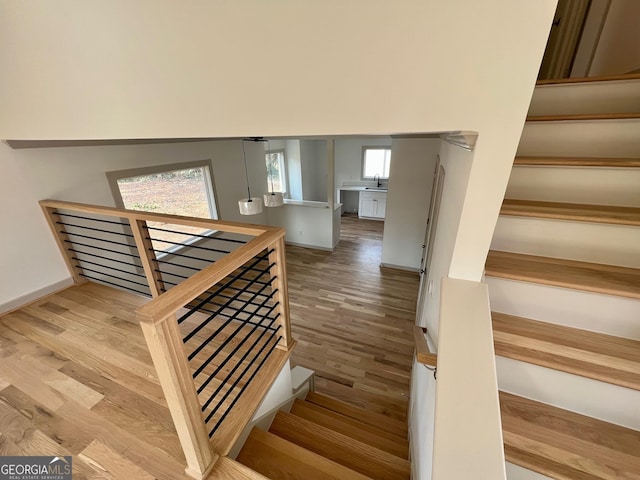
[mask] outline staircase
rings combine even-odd
[[[403,422],[362,409],[321,394],[310,392],[305,400],[296,400],[289,413],[279,411],[267,432],[254,427],[237,458],[237,462],[270,479],[312,480],[319,479],[362,480],[369,479],[392,480],[408,480],[410,476],[410,464],[408,458],[407,426]]]
[[[488,257],[485,272],[490,291],[508,480],[572,479],[640,479],[640,113],[640,77],[632,76],[609,80],[540,85],[536,89]]]

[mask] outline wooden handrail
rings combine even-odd
[[[418,362],[431,367],[437,367],[437,354],[430,352],[425,335],[427,332],[426,328],[414,325],[414,338],[416,350],[416,357]]]
[[[257,236],[265,232],[279,230],[277,227],[249,224],[175,215],[123,209],[122,208],[98,206],[80,203],[52,200],[48,199],[39,202],[42,208],[71,210],[79,212],[110,216],[127,219],[132,223],[138,220],[171,223],[208,229],[248,235]]]
[[[288,351],[292,346],[289,305],[288,298],[288,286],[286,270],[284,232],[272,245],[273,251],[270,255],[269,262],[274,265],[271,269],[271,276],[274,281],[272,285],[275,295],[274,301],[278,304],[278,312],[277,323],[281,326],[282,336],[282,342],[278,344],[277,348]]]
[[[171,295],[163,295],[139,308],[137,312],[140,321],[151,323],[157,323],[174,314],[180,309],[231,273],[240,266],[282,238],[285,233],[283,229],[273,229],[264,233],[188,278],[170,290]]]
[[[289,357],[295,342],[291,339],[284,245],[285,229],[269,226],[253,225],[121,209],[44,199],[40,204],[70,271],[76,283],[85,282],[81,263],[70,249],[71,240],[54,215],[60,211],[98,215],[128,220],[136,248],[153,299],[136,311],[139,320],[187,461],[186,473],[193,478],[202,479],[207,476],[218,457],[217,450],[226,454],[244,427],[245,413],[251,414],[259,406],[259,400]],[[280,351],[265,369],[265,374],[257,380],[249,399],[242,404],[240,416],[223,425],[221,437],[210,439],[188,360],[183,345],[183,340],[175,315],[205,292],[254,258],[267,250],[270,267],[266,272],[270,274],[276,324],[280,337],[275,345]],[[252,236],[255,237],[166,291],[146,225],[150,221],[161,222]]]

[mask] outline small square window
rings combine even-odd
[[[363,147],[362,179],[372,179],[377,176],[381,179],[388,179],[389,175],[391,156],[391,149],[386,147]]]

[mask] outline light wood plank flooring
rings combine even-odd
[[[319,391],[370,410],[405,420],[408,403],[409,380],[414,348],[412,329],[415,321],[415,308],[419,279],[417,274],[380,268],[384,222],[362,219],[346,214],[342,219],[341,241],[333,252],[287,246],[287,261],[293,337],[299,342],[292,356],[292,363],[316,370],[316,386]]]
[[[87,283],[44,298],[26,307],[0,318],[0,455],[73,455],[74,479],[95,478],[133,478],[184,479],[185,460],[139,326],[135,320],[134,311],[148,299],[95,284]]]
[[[0,317],[0,455],[74,455],[74,479],[95,478],[138,478],[183,479],[185,462],[168,410],[134,312],[147,299],[89,283],[41,299],[22,309]],[[317,370],[317,390],[400,420],[405,420],[413,348],[412,330],[418,281],[417,275],[379,269],[383,222],[363,221],[346,217],[343,240],[333,253],[288,246],[290,296],[294,336],[299,342],[293,362]]]

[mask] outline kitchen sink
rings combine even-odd
[[[386,192],[388,189],[385,187],[365,187],[365,190],[381,191]]]

